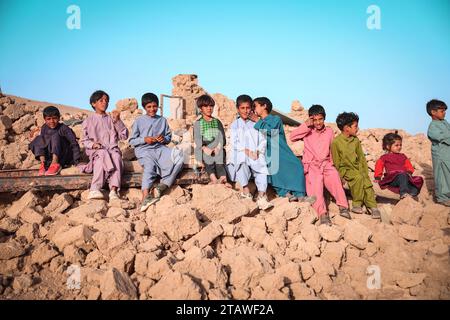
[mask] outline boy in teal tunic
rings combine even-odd
[[[253,102],[255,110],[248,118],[256,123],[254,128],[261,131],[267,138],[266,159],[269,173],[268,178],[268,183],[272,185],[278,195],[282,197],[288,197],[290,201],[296,201],[314,203],[316,197],[310,197],[306,196],[305,179],[303,167],[302,163],[294,154],[288,145],[286,139],[282,121],[280,117],[270,114],[272,110],[272,103],[267,97],[256,98]]]
[[[435,184],[435,191],[436,201],[439,203],[450,207],[450,124],[445,119],[447,105],[442,101],[433,99],[426,104],[427,113],[431,116],[432,120],[429,126],[427,135],[432,144],[431,150],[432,154],[433,171]]]

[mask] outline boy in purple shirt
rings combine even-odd
[[[109,101],[109,95],[103,91],[96,91],[91,96],[90,103],[96,113],[90,116],[82,123],[83,135],[82,142],[86,149],[86,153],[89,157],[89,163],[79,168],[84,172],[93,174],[89,195],[87,199],[103,199],[103,195],[100,191],[107,181],[110,189],[109,198],[111,200],[120,199],[117,192],[121,185],[121,180],[123,168],[122,154],[118,146],[118,141],[128,139],[128,130],[120,118],[120,113],[114,110],[109,116],[106,112]]]

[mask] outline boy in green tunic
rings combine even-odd
[[[250,114],[249,119],[255,122],[254,128],[261,131],[267,138],[266,159],[269,173],[268,178],[268,182],[274,189],[278,196],[288,198],[291,203],[293,201],[306,202],[313,204],[317,198],[307,196],[306,191],[303,164],[294,154],[287,143],[282,121],[280,117],[270,114],[272,110],[272,103],[267,97],[260,97],[253,100],[254,112]]]
[[[361,214],[363,211],[362,206],[365,205],[366,209],[372,214],[372,218],[377,219],[381,218],[380,212],[377,208],[373,186],[369,177],[367,162],[361,146],[360,140],[356,136],[358,129],[359,116],[354,113],[349,113],[345,112],[338,115],[336,121],[337,125],[341,132],[333,141],[331,147],[332,157],[334,165],[338,171],[340,176],[343,181],[347,181],[352,197],[352,212]]]
[[[447,107],[443,101],[433,99],[426,104],[427,113],[431,116],[432,120],[429,126],[428,131],[428,137],[432,144],[431,150],[432,154],[433,171],[435,184],[435,194],[437,202],[446,206],[450,206],[450,124],[445,119]]]

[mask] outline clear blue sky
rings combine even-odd
[[[112,103],[121,98],[141,96],[143,92],[171,93],[171,77],[180,73],[197,73],[202,86],[211,93],[219,92],[233,98],[242,93],[269,97],[277,108],[288,112],[292,100],[299,99],[306,108],[317,102],[325,106],[331,122],[340,111],[354,111],[360,114],[360,127],[404,128],[412,133],[425,132],[430,119],[424,111],[425,103],[432,98],[439,98],[450,104],[450,0],[321,0],[317,1],[259,0],[194,0],[134,1],[109,0],[0,0],[0,84],[4,92],[29,98],[89,108],[88,99],[93,90],[103,89],[110,93]],[[70,30],[66,27],[67,7],[73,3],[81,8],[81,30]],[[366,26],[367,6],[377,4],[381,10],[381,30],[369,30]]]

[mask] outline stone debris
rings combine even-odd
[[[449,238],[450,209],[433,202],[433,191],[431,159],[429,142],[424,134],[413,135],[400,131],[405,152],[413,162],[417,174],[426,179],[418,201],[411,198],[399,200],[397,195],[373,186],[381,202],[382,221],[374,220],[368,215],[352,215],[352,221],[340,217],[338,207],[331,201],[329,208],[333,226],[318,225],[316,213],[309,204],[291,202],[268,193],[274,208],[261,212],[254,201],[240,199],[237,188],[229,189],[221,185],[201,185],[175,186],[145,212],[140,212],[141,190],[134,188],[121,190],[122,201],[87,200],[88,191],[58,192],[30,191],[12,196],[0,204],[0,293],[6,299],[130,299],[351,299],[450,299]],[[43,124],[41,113],[43,105],[4,95],[0,102],[0,170],[38,168],[39,164],[28,152],[29,132]],[[206,91],[200,86],[196,75],[179,75],[173,78],[173,95],[183,97],[180,116],[168,119],[174,138],[171,145],[190,151],[192,138],[192,124],[196,117],[195,99]],[[382,136],[391,130],[367,129],[358,134],[367,157],[369,168],[373,169],[377,158],[383,153],[380,143]],[[233,100],[219,94],[213,94],[216,101],[215,114],[223,123],[229,137],[228,128],[236,113]],[[118,101],[115,105],[128,129],[143,111],[134,97]],[[62,114],[80,139],[82,121],[90,111],[70,109]],[[121,142],[119,146],[123,154],[126,171],[142,172],[129,142]],[[80,270],[83,288],[67,291],[68,270]],[[289,116],[302,122],[308,118],[307,111],[299,101],[293,101]],[[368,289],[368,279],[374,275],[375,269],[381,271],[381,289]],[[288,143],[298,156],[303,153],[303,142]],[[78,174],[74,168],[67,168],[64,174]],[[285,125],[287,135],[293,128]],[[330,124],[334,131],[339,132],[334,124]]]

